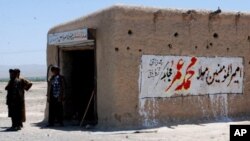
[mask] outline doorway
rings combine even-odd
[[[95,53],[93,49],[91,50],[62,50],[62,73],[65,77],[66,81],[66,90],[65,98],[64,111],[65,119],[71,120],[75,120],[79,122],[83,121],[83,125],[89,124],[93,125],[97,124],[96,92],[95,87],[96,89],[95,68],[96,67],[95,60]],[[85,116],[84,121],[83,118],[84,114]]]

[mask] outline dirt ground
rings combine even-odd
[[[87,130],[71,124],[66,123],[64,127],[44,128],[44,123],[42,123],[44,117],[44,113],[46,101],[46,82],[36,82],[30,91],[26,93],[26,108],[27,120],[24,124],[24,128],[20,131],[14,132],[9,132],[5,130],[11,125],[11,120],[7,116],[7,107],[5,103],[6,92],[4,89],[7,83],[0,83],[0,141],[67,141],[98,141],[102,140],[107,141],[131,141],[129,140],[144,141],[146,140],[151,141],[189,141],[187,140],[196,141],[229,141],[229,124],[250,124],[250,121],[230,122],[218,122],[199,124],[187,124],[183,125],[181,124],[174,126],[169,126],[151,129],[140,130],[118,131],[108,131],[95,129]]]

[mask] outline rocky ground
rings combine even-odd
[[[250,121],[230,122],[218,122],[199,124],[186,124],[184,125],[180,124],[175,126],[165,127],[135,131],[136,130],[122,131],[101,131],[97,129],[86,130],[86,129],[71,125],[67,125],[67,123],[65,127],[43,128],[45,123],[42,123],[44,117],[44,113],[46,101],[46,82],[36,82],[30,91],[26,93],[26,106],[27,120],[24,125],[24,127],[21,131],[13,132],[9,132],[5,130],[11,125],[11,120],[7,116],[7,107],[5,104],[6,91],[4,91],[5,83],[0,83],[0,141],[86,141],[97,141],[101,140],[108,141],[114,140],[119,141],[131,141],[129,140],[144,141],[146,140],[151,141],[189,141],[229,141],[229,124],[250,124]]]

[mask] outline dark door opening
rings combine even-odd
[[[66,89],[65,106],[64,104],[65,109],[64,113],[66,118],[70,120],[76,120],[80,122],[81,122],[85,112],[86,112],[86,115],[84,119],[83,125],[86,124],[90,124],[95,125],[97,122],[96,96],[95,87],[95,57],[94,50],[75,50],[73,51],[63,51],[62,54],[63,68],[63,72],[62,72],[65,77],[66,81]],[[90,103],[89,103],[91,96],[94,92],[94,95]],[[89,104],[89,108],[87,109],[88,104]]]

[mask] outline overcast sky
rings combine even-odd
[[[219,6],[223,11],[250,12],[250,0],[0,0],[0,65],[12,65],[35,64],[46,64],[46,45],[47,33],[50,28],[56,25],[91,13],[98,10],[117,4],[122,4],[137,5],[150,6],[164,8],[196,9],[216,10]]]

